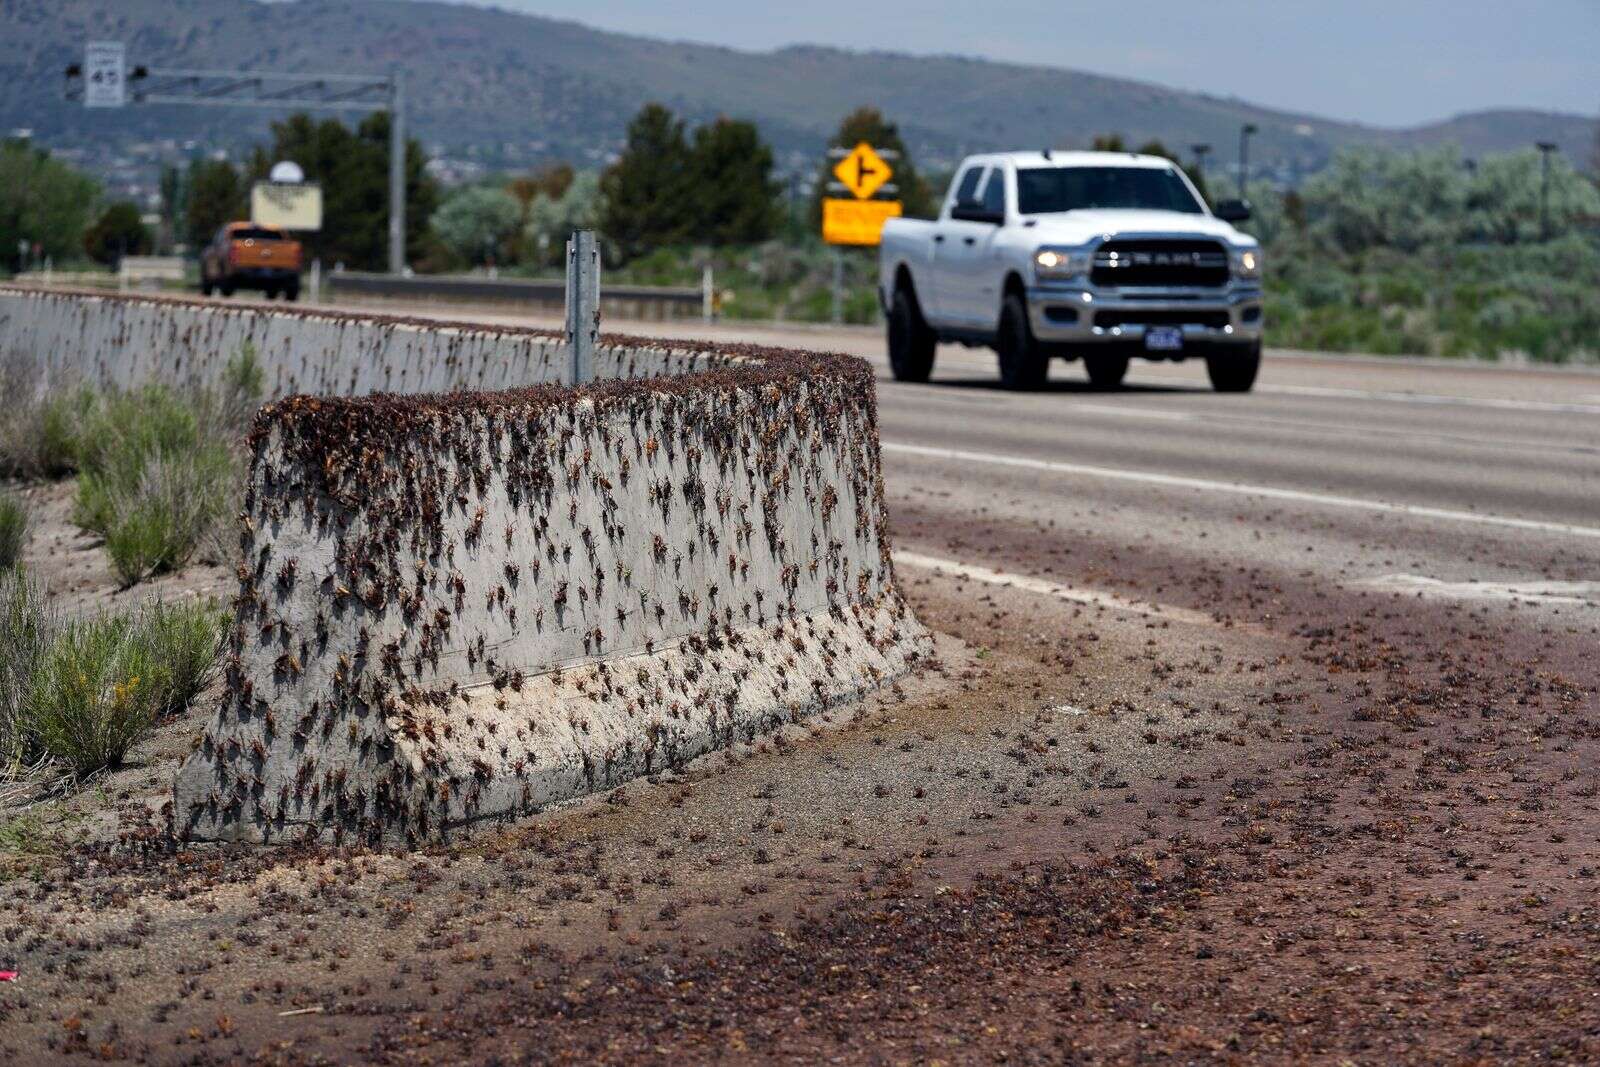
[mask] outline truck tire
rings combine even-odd
[[[233,296],[234,292],[234,286],[226,282],[221,282],[218,287],[220,294],[225,298],[229,298]]]
[[[1088,354],[1083,357],[1088,378],[1093,387],[1103,390],[1111,390],[1120,387],[1128,370],[1130,361],[1128,355],[1108,354]]]
[[[1259,341],[1253,344],[1234,346],[1207,355],[1206,360],[1208,376],[1216,392],[1223,393],[1243,393],[1251,390],[1258,374],[1261,358],[1261,346]]]
[[[1002,387],[1013,390],[1034,390],[1044,385],[1048,376],[1048,357],[1033,338],[1025,304],[1021,294],[1011,293],[1006,296],[1002,304],[997,341],[1000,378]]]
[[[297,281],[289,284],[284,288],[283,293],[285,300],[289,302],[294,302],[298,301],[300,290],[300,286]]]
[[[922,316],[913,294],[904,287],[898,287],[895,293],[888,321],[888,352],[891,371],[896,380],[908,382],[927,382],[934,364],[937,338]]]
[[[213,293],[214,287],[208,280],[202,279],[200,286],[201,295],[205,297],[210,297]]]

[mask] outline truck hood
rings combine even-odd
[[[1041,245],[1054,244],[1077,246],[1102,237],[1130,237],[1144,234],[1185,235],[1216,238],[1237,246],[1255,246],[1256,239],[1241,233],[1228,223],[1211,216],[1169,211],[1128,209],[1083,209],[1067,212],[1037,215],[1035,225],[1028,228]]]

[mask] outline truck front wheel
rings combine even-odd
[[[891,371],[896,380],[910,382],[927,382],[934,364],[937,338],[924,320],[913,296],[905,287],[898,287],[895,292],[888,322],[888,352]]]
[[[1032,336],[1027,310],[1022,296],[1016,292],[1006,296],[1002,305],[997,341],[1001,385],[1010,390],[1030,390],[1039,388],[1045,384],[1048,374],[1048,358]]]
[[[1250,391],[1258,374],[1261,358],[1261,345],[1259,341],[1249,345],[1237,345],[1216,351],[1206,356],[1207,373],[1215,391],[1225,393],[1242,393]]]

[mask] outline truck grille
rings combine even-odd
[[[1221,244],[1206,240],[1112,240],[1102,244],[1095,254],[1090,280],[1096,285],[1119,286],[1217,287],[1225,284],[1229,276],[1228,254]]]
[[[1153,310],[1106,310],[1097,312],[1094,317],[1094,325],[1103,329],[1131,325],[1197,325],[1219,329],[1228,325],[1230,320],[1228,310]]]

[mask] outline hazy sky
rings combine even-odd
[[[1382,125],[1409,125],[1489,106],[1527,106],[1587,114],[1600,111],[1600,0],[1048,0],[919,0],[827,0],[774,4],[736,0],[708,0],[686,5],[650,0],[457,0],[575,20],[604,29],[753,49],[807,43],[924,53],[953,53],[1102,72],[1246,99],[1255,103]]]

